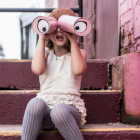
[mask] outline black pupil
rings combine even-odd
[[[79,30],[79,27],[77,26],[74,28],[77,30]]]
[[[42,29],[45,33],[46,29],[44,26]]]

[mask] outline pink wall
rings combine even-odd
[[[53,8],[53,0],[45,0],[45,7],[48,8]],[[46,17],[47,17],[51,14],[48,12],[45,13]]]
[[[121,35],[121,52],[124,52],[122,51],[127,50],[127,53],[132,52],[140,52],[140,0],[120,0],[119,4],[120,6],[120,19]]]
[[[61,7],[66,7],[73,8],[77,8],[78,2],[78,0],[68,0],[70,1],[66,0],[58,0],[58,6]]]
[[[96,34],[95,53],[96,59],[110,59],[119,55],[119,24],[118,24],[119,22],[118,17],[119,17],[118,13],[118,9],[119,3],[118,5],[118,0],[96,0],[96,25],[95,23]]]

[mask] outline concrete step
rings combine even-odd
[[[107,124],[87,124],[79,128],[84,138],[84,140],[133,140],[139,140],[140,138],[140,125],[126,125],[119,123],[111,123]],[[22,130],[22,126],[20,125],[0,125],[0,140],[21,140]],[[37,140],[47,140],[45,139],[52,140],[64,140],[61,135],[59,131],[57,129],[53,131],[43,131],[41,130],[37,138]]]
[[[0,60],[0,89],[9,89],[28,90],[38,90],[40,89],[39,80],[39,76],[35,75],[31,70],[31,60]],[[109,62],[106,60],[94,60],[91,59],[87,60],[87,71],[84,73],[81,84],[81,90],[96,89],[100,89],[104,88],[107,89],[109,82]]]
[[[135,53],[130,53],[112,58],[111,60],[110,58],[110,63],[112,71],[112,89],[115,90],[120,90],[124,93],[123,94],[121,113],[121,122],[125,123],[134,124],[140,124],[140,97],[139,99],[140,93],[139,95],[140,91],[140,73],[139,75],[140,67],[140,53],[138,52],[133,52]]]
[[[112,123],[120,122],[120,113],[122,94],[119,90],[80,90],[82,100],[83,99],[84,99],[86,110],[87,108],[87,114],[86,121],[87,119],[87,124],[92,124],[105,123],[114,122]],[[1,98],[0,105],[0,124],[22,124],[22,122],[25,110],[26,107],[28,102],[33,98],[34,98],[39,91],[40,90],[6,90],[0,90],[0,100]]]

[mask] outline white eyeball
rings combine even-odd
[[[38,22],[38,26],[37,24],[38,30],[42,33],[46,33],[48,30],[49,26],[48,22],[44,19],[40,19]]]
[[[77,32],[84,32],[87,28],[87,23],[83,21],[78,21],[80,22],[76,22],[74,26],[74,30]]]

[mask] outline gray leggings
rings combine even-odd
[[[74,106],[62,104],[57,105],[52,109],[50,109],[50,108],[45,101],[39,98],[35,97],[36,98],[31,99],[28,103],[24,114],[22,128],[22,133],[21,140],[36,140],[40,130],[52,130],[56,127],[61,134],[65,140],[84,140],[82,135],[80,131],[78,126],[81,120],[81,115],[77,108],[74,107]]]

